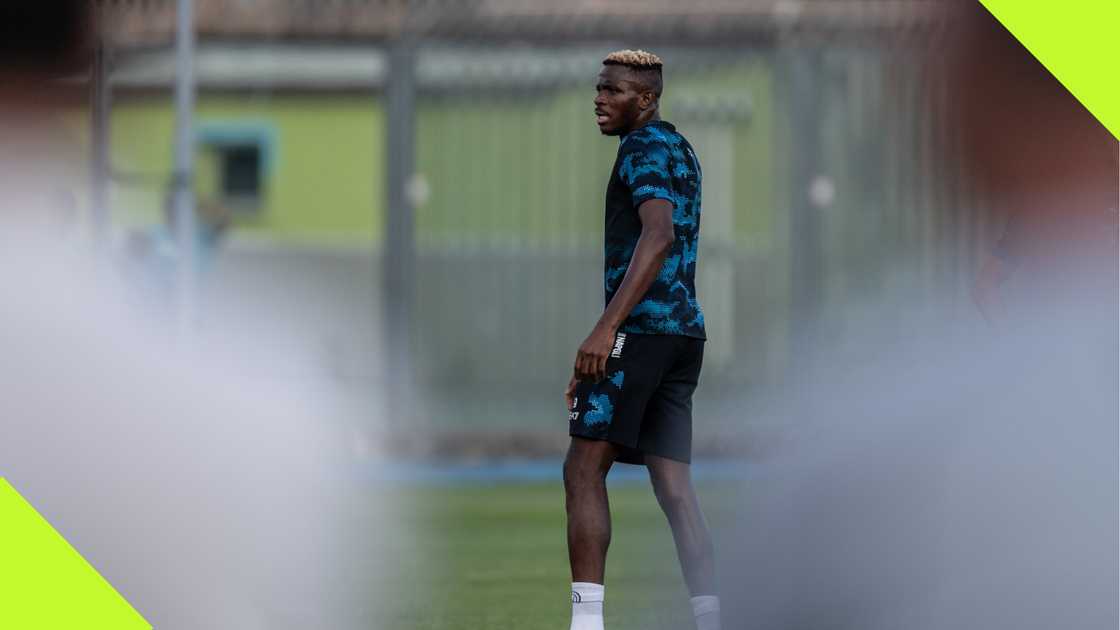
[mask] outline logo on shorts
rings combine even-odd
[[[571,595],[572,599],[572,603],[581,603],[582,599],[580,594],[578,592],[572,591]]]
[[[610,356],[613,358],[621,358],[623,348],[626,338],[626,333],[618,333],[616,337],[615,344]]]
[[[577,410],[579,401],[578,397],[573,397],[573,400],[569,414],[569,420],[573,422],[577,420],[579,416],[579,412]]]

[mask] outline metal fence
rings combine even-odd
[[[313,25],[299,38],[296,24],[274,17],[275,32],[241,32],[214,16],[216,3],[202,3],[197,124],[241,129],[226,137],[254,146],[276,170],[261,166],[261,196],[253,210],[236,212],[211,276],[208,303],[216,311],[252,286],[281,321],[292,303],[301,304],[299,330],[341,388],[350,393],[352,422],[385,407],[374,392],[388,378],[390,399],[416,389],[388,412],[387,425],[398,430],[562,433],[561,395],[577,347],[601,310],[602,198],[618,141],[601,137],[591,123],[592,88],[600,59],[609,50],[631,45],[655,49],[666,61],[663,112],[695,145],[706,175],[697,290],[708,321],[709,342],[697,410],[713,436],[767,420],[752,412],[766,396],[782,395],[794,375],[812,368],[812,355],[859,342],[847,331],[880,325],[885,339],[906,333],[884,305],[904,300],[936,308],[939,317],[964,293],[979,248],[991,240],[994,221],[949,158],[960,135],[938,118],[937,99],[953,98],[929,69],[929,45],[937,36],[925,3],[846,3],[848,14],[818,2],[786,3],[761,13],[752,5],[722,20],[709,4],[637,20],[629,31],[611,10],[594,20],[574,9],[545,36],[546,15],[521,15],[529,4],[476,3],[452,24],[429,20],[405,37]],[[156,192],[138,202],[129,172],[146,166],[134,138],[170,121],[168,53],[158,41],[167,19],[145,21],[136,15],[167,10],[167,3],[109,3],[126,18],[112,53],[113,218],[121,232],[158,220]]]
[[[811,369],[813,353],[844,351],[848,329],[882,326],[883,339],[906,332],[882,310],[903,300],[936,308],[943,315],[947,296],[963,297],[988,218],[944,158],[951,142],[922,101],[936,93],[918,50],[860,47],[667,51],[665,114],[694,144],[705,170],[703,224],[697,283],[710,334],[699,407],[730,430],[751,418],[749,402],[783,390],[791,372]],[[491,427],[546,427],[558,424],[557,401],[576,348],[601,309],[601,203],[617,141],[599,137],[589,123],[590,84],[598,60],[564,63],[577,53],[529,50],[506,53],[521,58],[541,53],[551,61],[538,79],[474,80],[472,88],[422,97],[418,170],[432,193],[417,209],[418,270],[415,321],[418,377],[434,418]],[[562,79],[548,67],[573,69]]]

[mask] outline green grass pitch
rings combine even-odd
[[[559,483],[508,484],[397,488],[394,492],[410,543],[398,545],[378,562],[390,570],[392,587],[377,616],[381,630],[567,630],[570,612],[563,491]],[[605,613],[607,626],[613,630],[676,630],[692,628],[691,610],[668,526],[647,483],[629,482],[610,485],[613,533],[607,568]],[[724,484],[697,487],[718,548],[721,532],[734,516],[736,488]]]

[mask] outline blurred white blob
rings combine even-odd
[[[3,363],[0,367],[0,414],[4,419],[4,436],[0,443],[0,472],[157,628],[228,628],[321,627],[331,610],[332,546],[344,547],[342,509],[355,497],[340,474],[345,454],[332,430],[330,398],[312,383],[288,383],[278,388],[269,363],[290,360],[227,339],[220,350],[181,347],[134,317],[95,266],[26,233],[17,245],[8,239],[0,258]],[[385,523],[367,523],[372,530]]]
[[[831,177],[823,175],[817,175],[811,182],[809,188],[809,199],[814,206],[821,209],[828,208],[834,203],[836,195],[835,185]]]
[[[778,0],[773,3],[771,10],[772,19],[779,28],[790,28],[797,22],[803,11],[802,3],[798,0]]]
[[[0,344],[5,358],[0,364],[0,471],[152,625],[166,629],[344,628],[359,611],[354,598],[372,568],[350,557],[356,527],[388,539],[387,522],[373,521],[372,498],[362,496],[343,474],[353,451],[341,441],[335,396],[328,379],[305,370],[297,379],[280,367],[313,363],[306,357],[292,356],[291,345],[269,345],[211,331],[204,337],[175,340],[132,307],[114,269],[71,232],[80,231],[69,206],[73,156],[68,139],[48,117],[21,116],[0,110],[0,128],[7,142],[0,152],[0,300]],[[253,327],[245,324],[214,329],[234,331]]]
[[[887,311],[915,322],[907,338],[886,340],[879,330],[866,330],[862,353],[822,359],[796,401],[781,411],[801,432],[746,486],[739,525],[725,536],[723,592],[728,602],[727,628],[774,629],[833,629],[986,630],[995,628],[1108,630],[1117,627],[1117,347],[1115,293],[1094,297],[1068,290],[1048,293],[1068,299],[1037,304],[1000,328],[964,335],[959,322],[930,325],[901,305]]]

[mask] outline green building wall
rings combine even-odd
[[[472,242],[592,246],[601,238],[603,196],[618,140],[598,135],[591,113],[592,87],[493,92],[480,96],[468,93],[421,97],[417,115],[417,166],[429,192],[415,214],[420,247]],[[325,243],[380,243],[384,213],[384,111],[378,94],[207,93],[198,95],[195,125],[197,142],[196,189],[201,204],[216,199],[217,161],[211,147],[229,139],[253,137],[265,148],[260,209],[234,213],[237,232],[283,241]],[[716,99],[750,97],[751,117],[729,126],[735,146],[734,223],[736,236],[762,237],[773,229],[775,166],[771,149],[774,122],[769,66],[760,59],[681,78],[669,85],[665,100],[665,118],[673,120],[673,102],[684,96]],[[112,187],[113,221],[129,226],[159,221],[173,164],[174,112],[171,94],[118,94],[114,99],[111,140],[114,169],[128,177]]]
[[[426,177],[431,193],[427,203],[417,210],[417,225],[422,244],[526,239],[528,243],[598,245],[601,239],[603,195],[618,146],[618,139],[599,135],[592,116],[593,89],[589,87],[544,92],[501,93],[478,97],[457,95],[423,99],[418,118],[418,171]],[[736,178],[733,184],[735,235],[760,236],[774,228],[773,183],[779,166],[774,164],[771,151],[774,122],[769,70],[763,62],[750,62],[680,79],[669,87],[664,102],[664,117],[673,122],[674,100],[697,97],[714,101],[727,98],[749,99],[752,111],[748,119],[727,124],[728,133],[733,135]]]
[[[224,135],[251,135],[266,138],[261,203],[258,210],[234,214],[236,228],[284,241],[379,242],[381,235],[384,177],[383,133],[384,115],[380,102],[366,95],[343,95],[209,95],[204,93],[197,98],[196,135],[199,141],[196,188],[201,203],[214,199],[216,188],[216,164],[206,145]],[[174,110],[169,95],[131,96],[117,96],[113,108],[111,141],[114,168],[121,173],[142,176],[114,186],[111,201],[115,220],[125,224],[149,223],[160,219],[173,162]]]

